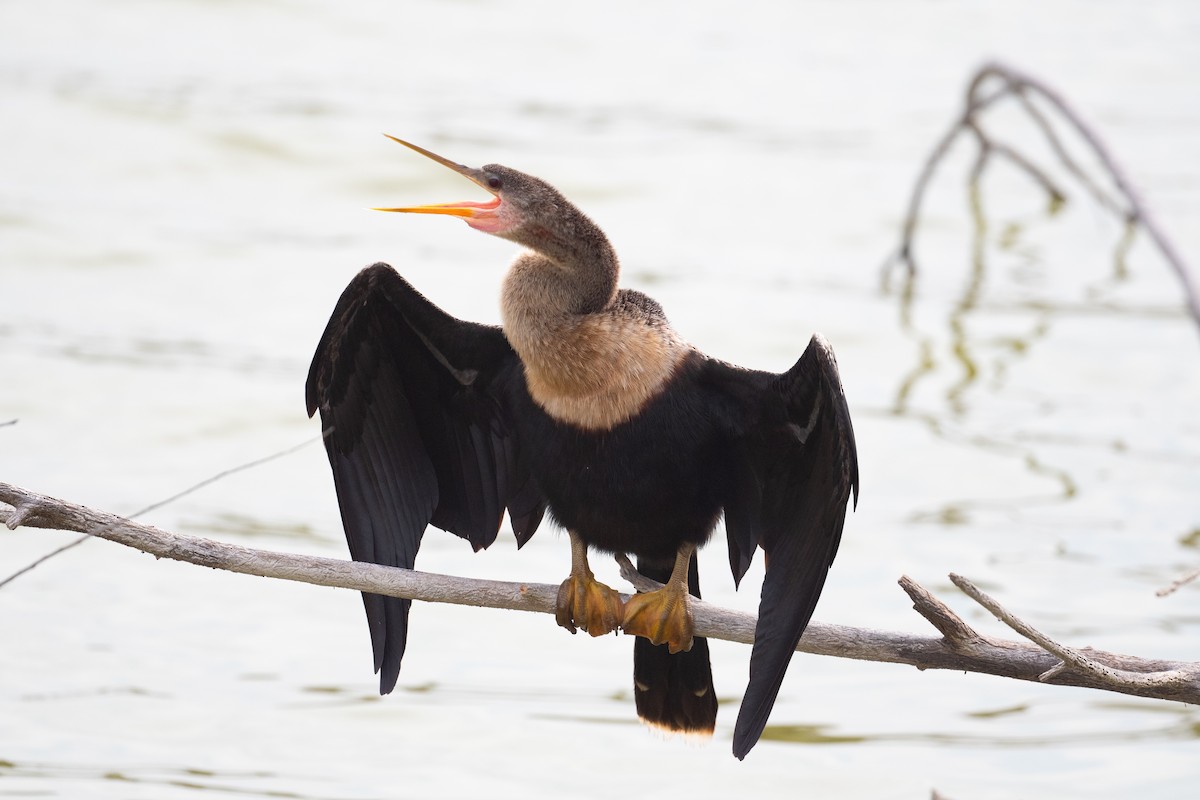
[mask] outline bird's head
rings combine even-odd
[[[445,166],[470,180],[493,195],[492,200],[485,202],[463,202],[392,208],[376,208],[381,211],[451,215],[463,218],[470,227],[483,232],[518,241],[527,238],[535,220],[551,215],[567,203],[558,191],[543,181],[502,165],[492,164],[479,168],[468,167],[451,161],[413,144],[385,134],[389,138]]]

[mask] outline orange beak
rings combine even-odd
[[[484,203],[470,202],[435,204],[410,207],[382,208],[373,208],[379,211],[413,213],[440,214],[468,218],[468,219],[486,216],[500,205],[501,199],[496,191],[488,186],[483,171],[458,164],[418,146],[384,133],[388,138],[417,152],[456,172],[494,195],[492,200]]]

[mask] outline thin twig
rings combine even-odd
[[[1174,581],[1168,586],[1158,590],[1155,594],[1160,597],[1165,597],[1175,592],[1183,586],[1200,578],[1200,567]]]
[[[272,454],[226,469],[166,498],[151,504],[128,516],[127,519],[132,519],[161,508],[217,481],[236,473],[256,467],[271,461],[291,454],[315,442],[320,441],[332,433],[332,427],[323,431],[321,435]],[[52,558],[77,546],[98,534],[92,531],[44,555],[0,581],[0,589]],[[6,523],[11,530],[24,523],[25,509],[18,507]]]
[[[45,562],[93,538],[85,534],[47,553],[7,576],[7,577],[0,581],[0,590],[22,575],[29,572]],[[20,517],[20,508],[12,516],[7,523],[9,527],[14,529],[23,522]]]
[[[950,578],[963,592],[991,612],[1001,621],[1018,633],[1060,659],[1063,663],[1105,679],[1114,678],[1115,671],[1093,661],[1072,648],[1060,644],[1017,617],[967,579],[951,573]]]

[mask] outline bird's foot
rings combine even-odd
[[[595,580],[594,575],[588,571],[580,574],[573,572],[561,585],[557,594],[555,615],[557,623],[574,634],[578,627],[594,637],[604,635],[617,629],[622,624],[623,610],[619,593],[610,587]]]
[[[625,605],[622,629],[626,634],[642,636],[648,639],[654,644],[667,644],[672,654],[691,650],[693,642],[693,621],[687,605],[688,591],[685,583],[673,581],[662,588],[654,591],[634,595]]]

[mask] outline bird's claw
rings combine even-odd
[[[625,605],[622,629],[626,634],[642,636],[648,639],[654,644],[667,644],[671,654],[690,651],[694,639],[692,618],[687,606],[688,593],[685,586],[669,585],[655,591],[635,594]]]
[[[575,634],[577,627],[595,637],[613,632],[621,626],[623,618],[623,609],[619,593],[610,587],[595,580],[589,572],[581,576],[573,573],[561,585],[557,595],[555,616],[558,624]]]

